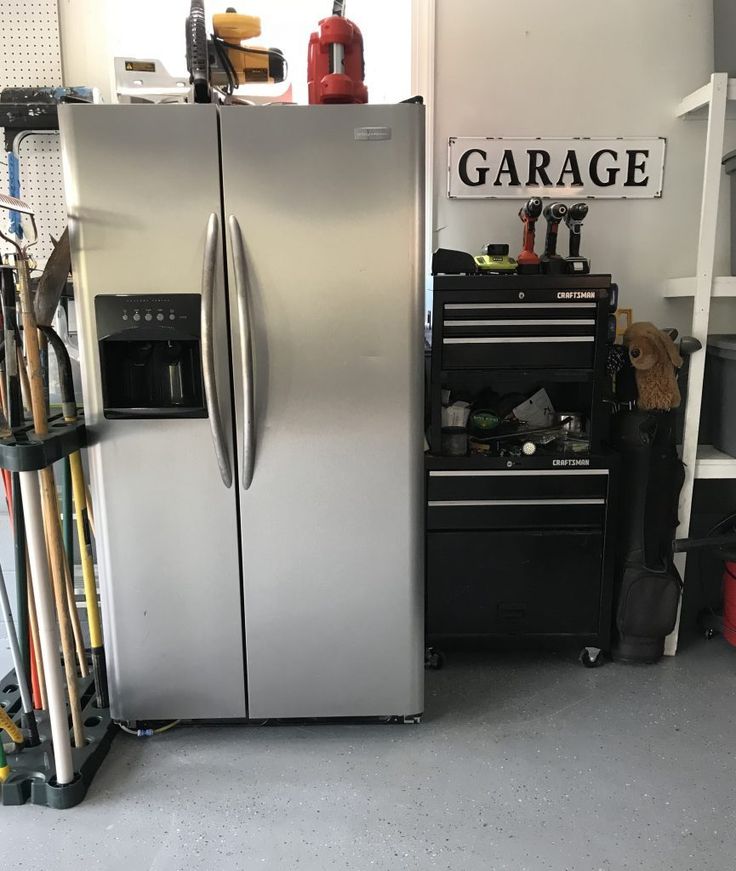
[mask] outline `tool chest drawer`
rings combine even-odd
[[[610,276],[563,277],[535,276],[480,277],[474,276],[436,276],[433,312],[433,345],[441,369],[484,368],[536,368],[591,369],[595,366],[597,346],[605,332],[609,308]]]
[[[432,470],[428,471],[427,492],[428,501],[435,504],[455,500],[476,500],[511,499],[520,501],[529,500],[573,500],[604,499],[607,495],[609,473],[607,469],[586,469],[504,469],[482,470]]]
[[[605,498],[593,498],[505,499],[452,500],[432,500],[428,501],[427,520],[427,530],[476,529],[531,529],[553,525],[565,528],[578,528],[596,526],[602,526],[605,520]]]
[[[552,528],[535,531],[475,531],[429,532],[427,544],[427,634],[431,641],[439,643],[460,640],[574,636],[582,640],[607,634],[601,623],[609,613],[602,606],[603,532]]]
[[[553,367],[566,368],[592,368],[594,360],[596,320],[596,302],[576,304],[520,303],[446,303],[442,310],[442,369],[470,367],[508,368],[518,366],[537,368]]]

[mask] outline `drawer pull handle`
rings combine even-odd
[[[534,506],[562,506],[585,505],[605,505],[605,498],[591,498],[589,499],[514,499],[506,500],[502,499],[494,500],[454,500],[428,501],[428,507],[433,508],[458,507],[511,507]]]
[[[442,339],[444,344],[472,344],[527,343],[594,343],[595,336],[554,336],[508,337],[504,336],[502,337],[476,337],[446,338]]]
[[[531,477],[538,476],[589,476],[593,475],[602,476],[609,476],[609,470],[587,468],[535,470],[531,469],[519,470],[498,469],[494,470],[437,470],[429,471],[429,477],[465,478],[486,477],[527,476]]]
[[[595,308],[597,304],[594,302],[583,302],[577,303],[573,302],[559,303],[554,301],[547,303],[488,303],[466,304],[445,304],[443,309],[462,311],[502,309],[547,309],[556,310],[564,308],[584,309],[585,308]]]
[[[447,327],[499,326],[570,326],[595,325],[595,319],[585,319],[513,319],[481,320],[465,320],[445,319],[444,324]]]

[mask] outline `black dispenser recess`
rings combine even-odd
[[[108,295],[95,297],[98,342],[100,357],[104,413],[106,418],[191,418],[207,416],[202,383],[200,306],[201,298],[198,294],[165,295]]]

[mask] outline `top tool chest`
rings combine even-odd
[[[610,275],[463,276],[444,275],[435,277],[429,403],[429,451],[425,457],[427,497],[427,632],[430,642],[439,645],[562,640],[604,648],[609,645],[612,592],[612,500],[615,493],[615,466],[605,449],[609,425],[606,364],[612,309]],[[542,394],[557,418],[548,430],[520,420],[525,398]],[[453,403],[468,407],[467,427],[447,423]],[[478,413],[492,420],[485,436],[472,427]],[[467,439],[451,445],[447,437],[464,431]],[[566,428],[573,420],[578,428],[572,438]]]
[[[441,454],[442,390],[465,397],[471,402],[482,392],[491,389],[498,395],[529,395],[543,386],[557,411],[579,413],[584,419],[592,453],[600,449],[606,433],[608,415],[602,401],[609,325],[611,280],[609,275],[565,276],[436,276],[435,280],[432,329],[430,442],[433,454]]]

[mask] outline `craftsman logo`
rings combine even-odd
[[[557,293],[557,299],[573,300],[582,299],[595,299],[596,295],[596,291],[561,291]]]
[[[560,198],[654,198],[662,195],[666,139],[659,137],[624,139],[578,138],[551,138],[547,139],[513,138],[450,137],[448,157],[448,197],[453,198],[526,198],[533,196]]]
[[[586,467],[590,466],[590,459],[560,459],[558,460],[553,460],[551,464],[555,467]]]
[[[354,128],[354,139],[360,141],[368,141],[391,140],[392,128],[387,126],[365,127]]]

